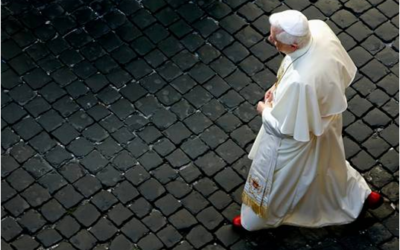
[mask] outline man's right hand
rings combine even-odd
[[[275,89],[275,85],[273,85],[265,94],[264,98],[264,102],[272,102],[273,98],[273,92]]]

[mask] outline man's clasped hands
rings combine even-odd
[[[259,101],[257,105],[257,110],[258,114],[262,114],[263,110],[267,107],[268,107],[272,108],[273,92],[275,89],[275,85],[274,85],[265,93],[264,100],[265,101]]]

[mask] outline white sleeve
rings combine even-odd
[[[288,136],[282,134],[279,128],[279,123],[271,114],[271,110],[273,109],[269,107],[265,107],[262,113],[262,122],[264,126],[265,132],[269,134],[273,135],[280,138]]]

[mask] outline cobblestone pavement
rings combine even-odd
[[[196,1],[174,0],[64,0],[60,1],[2,0],[2,171],[2,224],[2,250],[49,249],[63,250],[198,249],[216,250],[225,249],[398,249],[398,123],[398,1],[388,0],[290,0],[282,2],[275,0],[206,0]],[[347,158],[355,168],[363,174],[372,189],[381,191],[385,198],[385,204],[376,210],[365,211],[356,222],[347,225],[311,229],[286,226],[250,233],[237,233],[232,230],[230,220],[239,213],[242,189],[251,161],[246,157],[262,123],[254,108],[275,79],[274,75],[282,58],[266,40],[269,30],[268,15],[289,8],[302,10],[310,19],[325,19],[339,37],[359,68],[355,82],[347,89],[348,109],[344,114],[344,139]]]

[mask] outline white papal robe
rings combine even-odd
[[[242,196],[241,221],[244,228],[250,231],[287,225],[306,227],[319,227],[350,223],[358,217],[371,190],[363,177],[346,160],[342,136],[342,113],[348,107],[344,89],[353,81],[357,69],[338,39],[329,27],[324,22],[310,19],[309,24],[313,40],[305,47],[285,56],[282,64],[283,68],[289,67],[275,91],[273,97],[273,107],[264,109],[262,116],[262,125],[248,156],[252,163]]]

